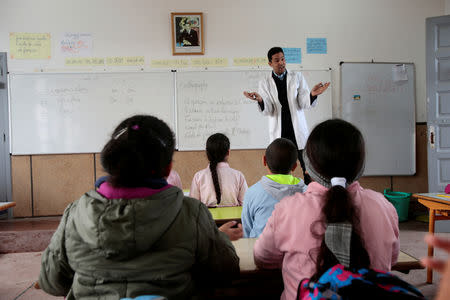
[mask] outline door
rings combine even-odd
[[[0,202],[11,201],[11,169],[9,149],[9,124],[8,101],[7,67],[7,54],[4,52],[0,52]]]
[[[428,180],[429,192],[444,192],[445,186],[450,183],[450,16],[442,16],[440,17],[427,18],[426,23],[426,53],[427,75],[427,108],[428,112],[427,116],[428,138]],[[440,221],[436,223],[436,231],[441,231],[450,232],[450,221]]]

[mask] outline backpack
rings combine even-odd
[[[421,292],[407,282],[392,274],[386,272],[370,269],[361,268],[353,272],[339,263],[329,269],[319,278],[318,282],[313,282],[307,279],[303,279],[298,286],[297,300],[311,300],[328,299],[332,300],[357,299],[381,299],[385,300],[394,299],[425,299]]]

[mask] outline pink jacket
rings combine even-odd
[[[224,162],[220,162],[217,166],[217,170],[222,194],[221,199],[220,206],[239,206],[243,204],[244,195],[248,187],[244,176],[240,171],[230,168],[228,163]],[[191,187],[189,196],[198,199],[209,207],[217,205],[216,195],[212,178],[211,172],[208,164],[208,167],[197,172],[194,176]]]
[[[315,265],[310,256],[310,250],[319,247],[321,242],[312,236],[310,229],[312,223],[321,218],[321,210],[326,193],[328,189],[318,183],[314,182],[308,185],[307,191],[303,194],[297,193],[293,196],[287,197],[277,204],[263,232],[255,243],[254,250],[254,256],[256,265],[261,268],[282,268],[285,289],[280,299],[295,299],[298,285],[302,279],[311,277],[315,271]],[[358,182],[354,182],[347,188],[360,214],[360,222],[363,240],[371,261],[371,267],[380,270],[389,271],[392,265],[396,263],[399,251],[399,239],[398,218],[395,208],[380,193],[367,189],[363,189]],[[318,225],[320,235],[325,232]],[[314,259],[317,255],[312,254]]]
[[[178,188],[182,189],[182,184],[181,179],[179,175],[176,171],[172,169],[170,172],[169,176],[167,178],[167,182],[172,185],[175,186],[180,187]]]

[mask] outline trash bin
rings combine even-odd
[[[384,191],[384,195],[386,199],[393,204],[397,212],[399,220],[399,222],[407,221],[408,219],[408,215],[411,193],[400,192],[396,192],[392,191],[389,189],[385,189]]]

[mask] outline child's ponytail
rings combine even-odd
[[[221,201],[221,192],[218,175],[217,170],[217,166],[218,162],[216,161],[210,161],[209,167],[211,172],[213,182],[216,195],[217,205],[219,205]]]
[[[217,167],[218,163],[224,161],[226,157],[229,153],[230,145],[229,139],[225,135],[220,133],[217,133],[210,136],[207,141],[206,146],[206,151],[208,159],[210,162],[209,166],[211,173],[217,200],[217,205],[219,205],[221,201],[221,195],[222,197],[221,191],[218,173],[217,172]]]
[[[316,271],[312,279],[316,280],[329,268],[339,263],[351,268],[356,267],[361,268],[370,266],[370,260],[361,237],[359,214],[346,187],[361,176],[364,168],[365,151],[363,138],[359,130],[351,124],[343,120],[333,119],[321,123],[311,132],[304,153],[304,158],[307,171],[313,180],[328,188],[322,210],[322,218],[311,226],[311,231],[315,237],[322,240],[321,245],[318,250],[316,265]],[[325,234],[320,235],[315,232],[316,223],[321,224],[322,228],[326,229]]]

